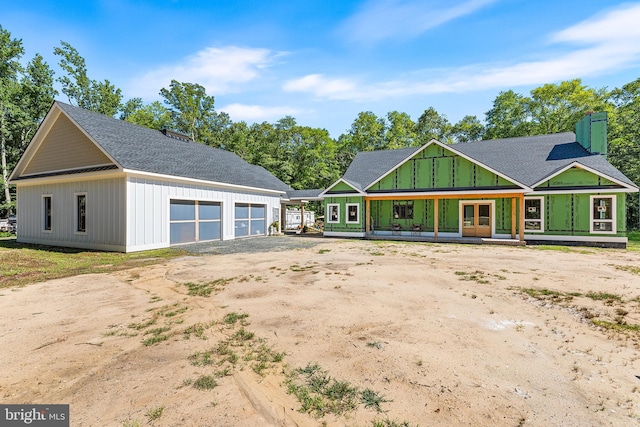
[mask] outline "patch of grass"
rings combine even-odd
[[[374,391],[368,388],[366,388],[360,392],[360,400],[362,404],[364,404],[365,408],[369,409],[373,409],[378,412],[382,412],[380,405],[381,403],[390,402],[385,399],[380,395]]]
[[[625,271],[633,274],[640,275],[640,266],[633,266],[629,265],[625,266],[620,265],[616,265],[615,268],[619,270]]]
[[[459,280],[470,281],[474,281],[480,284],[488,284],[491,282],[486,279],[486,275],[483,271],[477,270],[475,272],[471,273],[460,271],[456,271],[454,275],[460,276]]]
[[[581,249],[579,248],[560,245],[529,245],[527,246],[522,246],[521,248],[536,250],[556,251],[560,252],[571,253],[588,254],[592,254],[596,252],[594,250],[586,249]]]
[[[137,420],[127,419],[128,420],[123,421],[122,426],[123,427],[141,427],[141,423]]]
[[[588,293],[584,295],[592,300],[603,301],[608,305],[612,305],[615,302],[621,302],[623,298],[619,295],[603,292],[599,292],[595,293]]]
[[[0,240],[0,257],[3,261],[0,265],[0,288],[18,287],[42,281],[91,273],[105,273],[159,263],[167,259],[183,256],[188,253],[182,249],[171,248],[140,252],[122,253],[91,251],[69,248],[61,248],[38,245],[30,245],[18,243],[12,240]]]
[[[382,349],[382,344],[378,342],[368,342],[367,345],[369,347],[373,347],[377,349]]]
[[[162,416],[164,410],[164,406],[160,406],[155,408],[149,409],[146,413],[147,419],[148,417],[149,422],[151,422],[158,419]]]
[[[619,323],[612,322],[596,319],[592,319],[593,324],[608,330],[612,330],[620,332],[636,332],[640,331],[640,325],[635,324]]]
[[[202,296],[206,297],[210,296],[213,291],[217,292],[223,290],[225,286],[229,283],[235,279],[233,278],[221,278],[213,281],[202,283],[195,283],[189,282],[182,284],[188,288],[188,294],[192,296]]]
[[[239,320],[244,327],[247,323],[243,320],[249,317],[249,315],[245,313],[238,314],[238,313],[233,312],[226,314],[223,320],[225,324],[229,325],[236,324]]]
[[[204,334],[205,330],[209,329],[216,322],[212,322],[207,324],[203,323],[197,323],[188,327],[183,331],[184,339],[186,340],[190,339],[192,334],[201,339],[205,340],[208,338]]]
[[[137,323],[129,323],[128,328],[136,330],[140,330],[148,328],[148,327],[153,325],[156,323],[157,319],[158,318],[154,317],[143,322]]]
[[[367,408],[381,412],[380,404],[388,401],[370,389],[361,390],[347,381],[343,381],[330,377],[327,371],[323,370],[318,364],[308,364],[303,368],[298,368],[287,374],[286,384],[288,393],[294,395],[301,404],[300,412],[307,413],[319,418],[331,413],[338,416],[354,411],[361,403]]]
[[[322,254],[326,253],[331,252],[331,249],[321,249],[317,252],[320,254]]]
[[[301,272],[305,271],[310,270],[317,267],[318,266],[314,265],[301,266],[298,264],[294,264],[290,266],[289,269],[294,272]]]
[[[143,345],[148,346],[150,346],[167,340],[170,338],[170,334],[166,334],[162,333],[165,332],[169,330],[169,328],[158,328],[156,329],[157,333],[152,333],[154,334],[150,337],[142,341]]]
[[[406,421],[402,422],[397,421],[386,418],[387,419],[379,420],[373,420],[371,425],[373,426],[371,427],[413,427],[410,423]]]
[[[210,390],[218,386],[218,384],[213,376],[206,375],[202,375],[193,382],[193,387],[199,390]]]

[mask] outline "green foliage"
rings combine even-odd
[[[62,92],[66,95],[71,103],[85,109],[97,112],[112,117],[119,111],[121,106],[122,94],[120,89],[111,84],[109,80],[99,81],[93,80],[88,77],[85,60],[73,46],[66,42],[61,41],[59,47],[54,48],[54,54],[60,57],[59,67],[67,74],[56,79],[62,84]]]
[[[199,390],[210,390],[218,386],[217,382],[213,376],[206,375],[202,375],[197,379],[193,383],[193,387]]]
[[[196,83],[189,83],[172,80],[169,89],[163,88],[160,90],[160,94],[164,99],[172,115],[174,126],[176,130],[186,133],[194,141],[202,141],[202,136],[205,134],[208,120],[212,117],[214,109],[214,97],[207,95],[204,87]]]

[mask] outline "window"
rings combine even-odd
[[[544,198],[540,197],[535,198],[525,198],[525,210],[524,214],[525,218],[525,231],[534,232],[544,232],[544,225],[543,204]]]
[[[235,205],[235,237],[242,237],[254,235],[266,235],[266,209],[265,205],[259,205],[239,203]]]
[[[393,215],[394,219],[413,219],[413,200],[407,201],[393,201]]]
[[[360,222],[359,215],[359,204],[348,204],[346,205],[347,213],[346,223],[358,223]]]
[[[52,195],[44,195],[43,198],[43,231],[52,231]]]
[[[328,204],[327,207],[327,223],[339,223],[340,221],[340,208],[339,204]]]
[[[76,233],[86,233],[86,194],[76,194],[76,207],[75,211],[76,215],[75,214],[76,224]]]
[[[615,220],[616,216],[615,209],[615,201],[614,196],[591,196],[591,223],[590,232],[595,233],[604,233],[611,234],[616,233],[616,224]]]

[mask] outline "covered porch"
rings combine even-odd
[[[365,211],[365,238],[374,239],[403,240],[434,242],[487,243],[517,245],[525,245],[525,203],[524,192],[484,193],[423,194],[405,194],[381,195],[370,194],[364,197]]]

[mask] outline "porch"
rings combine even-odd
[[[385,240],[394,241],[417,242],[444,243],[473,244],[488,244],[497,245],[520,246],[526,246],[526,242],[523,240],[507,238],[464,237],[446,237],[440,236],[436,237],[422,234],[392,234],[386,231],[373,231],[365,236],[365,240]]]

